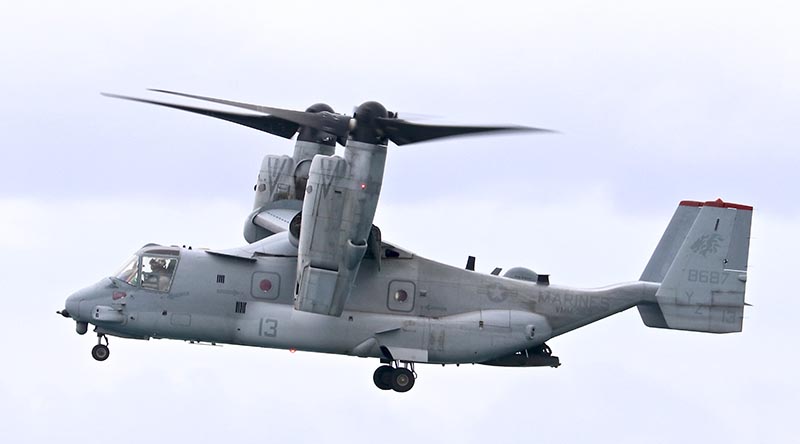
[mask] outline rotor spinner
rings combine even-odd
[[[300,126],[297,140],[302,141],[322,144],[329,146],[335,146],[336,142],[336,137],[333,135],[311,126]],[[312,113],[317,113],[324,112],[333,113],[334,111],[332,107],[324,103],[316,103],[307,108],[305,112]]]
[[[378,102],[374,101],[367,101],[356,108],[351,125],[351,138],[356,141],[371,144],[384,144],[388,141],[383,131],[381,131],[378,120],[386,118],[391,115],[384,106]]]

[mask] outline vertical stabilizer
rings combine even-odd
[[[656,282],[662,282],[685,239],[698,215],[703,204],[695,201],[682,201],[679,205],[640,278],[641,281]]]
[[[651,326],[674,329],[719,333],[738,332],[742,330],[742,323],[752,207],[724,202],[719,200],[695,205],[700,210],[673,260],[655,297],[663,319],[662,325]]]
[[[699,213],[703,202],[689,201],[681,201],[640,278],[641,281],[656,282],[662,282]],[[657,303],[640,303],[637,308],[645,325],[656,328],[669,328]]]

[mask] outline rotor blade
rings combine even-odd
[[[196,107],[175,104],[108,93],[100,93],[107,97],[115,98],[157,105],[186,111],[204,115],[228,121],[259,130],[281,137],[289,139],[297,132],[299,125],[291,121],[277,117],[268,115],[252,115],[213,110]]]
[[[306,126],[338,136],[345,136],[349,133],[351,117],[328,112],[324,111],[316,113],[283,109],[227,100],[158,89],[148,89],[151,91],[158,92],[217,103],[259,112],[281,118],[295,123],[301,126]]]
[[[404,145],[442,138],[468,135],[475,134],[499,132],[539,132],[552,133],[552,130],[519,126],[464,126],[444,125],[422,124],[409,122],[401,119],[383,118],[379,118],[375,121],[387,137],[397,145]]]

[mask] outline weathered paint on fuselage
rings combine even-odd
[[[250,260],[185,249],[181,253],[174,280],[169,293],[161,293],[118,282],[116,288],[108,278],[74,295],[80,305],[69,311],[76,319],[89,320],[101,333],[134,338],[165,338],[384,358],[386,349],[400,360],[436,363],[461,363],[482,362],[536,346],[553,337],[632,307],[641,302],[653,300],[658,284],[638,282],[590,290],[582,290],[534,283],[478,273],[445,265],[419,257],[383,259],[380,271],[375,260],[365,259],[343,314],[338,317],[301,312],[293,309],[296,257],[262,257]],[[117,308],[124,316],[122,323],[92,321],[92,313],[97,305]],[[404,303],[394,299],[396,287],[406,289],[409,297]],[[113,292],[126,292],[124,299],[112,300]],[[270,282],[266,293],[260,285],[264,278]]]

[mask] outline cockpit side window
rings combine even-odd
[[[164,292],[168,292],[171,286],[178,260],[174,257],[152,256],[146,254],[142,256],[142,288]]]
[[[116,278],[121,280],[133,286],[137,286],[139,281],[139,260],[138,256],[134,256],[129,259],[116,275]]]

